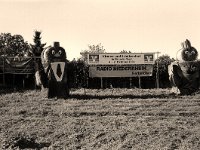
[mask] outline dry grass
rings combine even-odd
[[[55,150],[64,149],[100,150],[126,150],[133,149],[144,150],[148,149],[153,150],[172,150],[176,149],[187,150],[200,150],[200,93],[193,96],[181,96],[170,94],[169,89],[154,89],[150,90],[134,89],[115,89],[93,90],[86,89],[86,95],[83,89],[71,91],[71,96],[68,100],[60,99],[47,99],[45,91],[41,92],[37,91],[27,91],[22,93],[18,93],[5,94],[0,96],[0,140],[0,149],[51,149]]]

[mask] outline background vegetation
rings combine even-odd
[[[80,58],[71,60],[73,61],[68,61],[68,66],[69,86],[72,88],[79,88],[83,87],[92,88],[100,88],[101,86],[100,78],[89,78],[89,74],[88,70],[89,70],[87,63],[87,53],[106,53],[106,49],[100,43],[96,45],[88,45],[88,48],[82,51]],[[24,40],[21,35],[11,35],[11,33],[0,33],[0,56],[14,56],[12,57],[19,56],[23,57],[27,56],[32,57],[34,56],[39,57],[43,49],[47,48],[50,46],[45,47],[46,43],[42,44],[41,37],[41,31],[34,31],[33,42],[35,44],[30,44]],[[141,77],[141,88],[156,88],[156,74],[158,69],[160,88],[165,88],[170,87],[168,76],[168,71],[167,66],[175,59],[169,58],[171,57],[167,55],[163,55],[156,59],[154,66],[153,76],[149,77]],[[109,88],[111,84],[113,88],[135,88],[139,87],[138,82],[138,78],[134,77],[129,78],[125,78],[117,78],[118,82],[115,82],[116,78],[103,78],[103,88]],[[12,85],[18,88],[22,88],[22,84],[26,78],[26,76],[18,76],[17,74],[15,82],[18,81],[22,83],[18,83]],[[41,70],[41,62],[38,58],[34,60],[37,64],[35,70]],[[34,82],[34,76],[30,75],[28,81]],[[119,53],[132,53],[131,51],[123,50]],[[7,74],[5,78],[10,77],[14,75]],[[13,82],[8,81],[8,84],[13,84]],[[2,76],[0,76],[0,83],[2,80]],[[30,88],[29,86],[26,88]]]

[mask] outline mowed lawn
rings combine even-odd
[[[98,89],[87,89],[71,90],[71,97],[68,99],[46,99],[46,91],[30,91],[18,92],[7,94],[1,94],[0,99],[0,149],[45,149],[60,150],[69,149],[74,150],[78,149],[87,150],[127,150],[131,149],[138,150],[172,150],[176,149],[187,150],[200,150],[200,94],[189,96],[181,96],[170,93],[170,89]]]

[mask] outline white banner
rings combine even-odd
[[[88,64],[91,65],[122,65],[139,64],[154,64],[155,60],[154,55],[155,53],[122,53],[103,53],[101,54],[88,54]]]
[[[90,66],[89,69],[89,77],[130,77],[147,76],[152,76],[153,70],[153,65],[144,64],[142,65],[132,65],[114,66],[105,66],[107,65],[99,66]]]

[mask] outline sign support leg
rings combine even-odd
[[[160,52],[157,52],[157,61],[156,66],[157,64],[156,75],[156,88],[159,88],[159,61],[158,63],[159,59],[158,61],[158,56]]]
[[[130,88],[132,88],[132,80],[131,76],[129,80],[130,82]]]
[[[3,56],[3,85],[5,88],[6,83],[5,85],[5,58]]]
[[[101,89],[103,89],[103,78],[101,76]]]
[[[139,87],[141,90],[141,77],[140,76],[138,77],[139,81]]]

